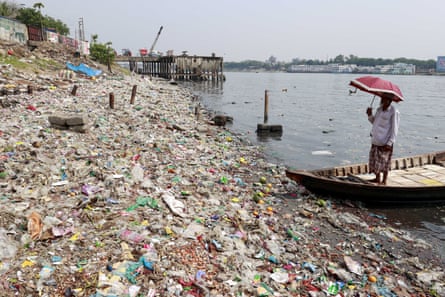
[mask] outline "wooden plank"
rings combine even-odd
[[[407,177],[401,176],[397,176],[395,177],[388,177],[387,182],[388,185],[395,186],[419,186],[419,183],[415,181],[405,178]]]
[[[439,173],[432,171],[425,171],[421,173],[419,173],[423,176],[427,178],[432,178],[439,177],[440,175]]]

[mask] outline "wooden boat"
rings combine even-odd
[[[419,155],[411,157],[392,159],[391,170],[388,176],[386,185],[379,185],[371,182],[375,175],[368,174],[368,164],[359,164],[315,170],[286,170],[286,175],[300,184],[313,193],[334,198],[355,201],[360,201],[369,206],[383,206],[410,205],[415,206],[437,204],[445,204],[445,151]]]

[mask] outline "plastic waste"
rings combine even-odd
[[[31,235],[32,240],[35,240],[40,239],[41,236],[43,231],[43,224],[41,216],[36,212],[32,212],[28,217],[28,223],[27,225],[29,234]]]
[[[150,261],[143,256],[144,257],[141,257],[139,261],[141,262],[144,267],[152,271],[154,270],[153,262]]]
[[[121,231],[120,232],[120,239],[124,240],[130,243],[138,243],[142,242],[145,238],[146,237],[134,231],[126,229],[125,229]]]
[[[295,234],[294,233],[291,229],[288,228],[286,231],[289,237],[290,237],[294,240],[297,241],[301,239]]]
[[[333,295],[337,295],[340,289],[340,287],[338,283],[339,282],[331,283],[333,282],[329,283],[328,288],[327,290],[328,294]]]
[[[82,194],[86,195],[87,196],[93,195],[101,191],[102,189],[100,187],[87,184],[83,184],[85,185],[82,185],[81,190]]]
[[[132,168],[131,172],[133,179],[135,183],[141,183],[144,179],[144,169],[138,163]]]
[[[43,288],[44,285],[54,285],[55,283],[54,279],[53,281],[49,280],[54,270],[55,269],[49,266],[43,266],[40,272],[39,273],[39,279],[37,283],[37,290],[40,292]]]
[[[203,281],[206,275],[205,271],[199,270],[196,272],[195,279],[198,283],[199,282]]]
[[[355,273],[353,274],[361,275],[363,274],[363,270],[361,266],[358,262],[354,260],[349,256],[345,255],[344,258],[344,259],[346,266],[350,272]]]
[[[270,276],[273,280],[279,283],[283,284],[288,282],[289,280],[289,274],[287,272],[283,271],[277,271],[273,273]]]
[[[97,296],[124,296],[126,290],[126,286],[122,283],[121,278],[120,276],[112,274],[108,276],[102,273],[99,273],[96,294],[101,294]]]
[[[171,193],[167,192],[165,192],[162,196],[163,201],[167,204],[170,210],[175,214],[181,217],[186,217],[186,215],[184,211],[185,210],[185,206],[184,203],[176,199],[175,198]]]
[[[159,207],[158,201],[155,199],[151,197],[147,197],[139,196],[138,198],[137,196],[136,204],[134,204],[127,208],[127,211],[131,211],[137,209],[135,208],[141,207],[148,206],[153,209],[158,209]]]
[[[274,292],[272,288],[269,287],[266,283],[262,282],[258,288],[258,295],[259,297],[268,296],[273,296]]]
[[[303,262],[303,268],[305,268],[309,270],[314,273],[317,269],[316,265],[313,264],[308,262]]]
[[[8,236],[6,230],[2,228],[0,228],[0,259],[3,260],[12,258],[16,255],[17,251],[17,244],[13,239]],[[2,267],[0,265],[0,272]]]
[[[272,255],[268,257],[268,259],[271,263],[278,264],[279,264],[279,261],[276,256]]]
[[[254,258],[259,259],[264,259],[265,255],[265,252],[262,248],[258,253],[254,255]]]

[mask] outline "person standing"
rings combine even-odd
[[[373,116],[372,107],[368,107],[366,113],[367,113],[369,122],[372,123],[371,136],[371,148],[369,154],[369,172],[375,174],[376,176],[373,182],[386,185],[388,173],[391,167],[391,160],[393,151],[393,147],[398,133],[400,117],[399,112],[392,104],[393,95],[389,94],[384,94],[381,98],[380,105]]]

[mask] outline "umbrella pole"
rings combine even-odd
[[[370,104],[371,109],[376,96],[374,94],[374,96]]]

